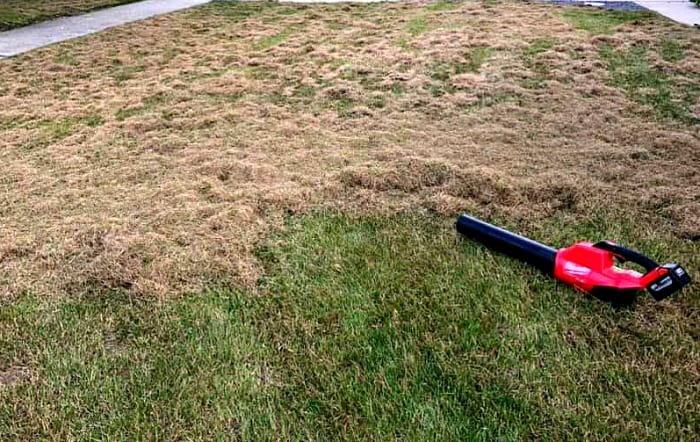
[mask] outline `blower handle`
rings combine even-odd
[[[623,261],[629,261],[638,264],[644,268],[647,273],[659,268],[659,264],[650,258],[640,253],[635,251],[608,241],[599,241],[592,246],[612,253]]]
[[[690,277],[683,267],[677,264],[669,263],[661,266],[652,259],[633,250],[618,245],[608,241],[601,241],[593,245],[593,246],[610,252],[617,257],[625,261],[629,261],[640,265],[645,268],[646,272],[640,279],[640,283],[648,290],[658,302],[678,291],[691,282]]]

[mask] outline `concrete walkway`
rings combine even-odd
[[[0,33],[0,58],[17,55],[44,46],[98,32],[108,28],[159,15],[207,3],[211,0],[146,0],[139,2],[105,9],[77,16],[61,18]]]
[[[688,0],[634,0],[634,2],[648,9],[656,12],[678,22],[691,26],[696,25],[700,26],[700,8]]]

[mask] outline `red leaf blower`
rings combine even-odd
[[[461,215],[457,221],[456,228],[461,234],[480,242],[487,246],[530,264],[556,279],[598,298],[615,303],[631,303],[637,292],[643,289],[648,290],[658,302],[671,295],[690,283],[690,276],[680,265],[671,263],[660,265],[653,260],[637,252],[608,241],[601,241],[596,243],[582,242],[558,250],[492,225],[467,215]],[[615,266],[615,259],[621,262],[627,261],[638,264],[646,270],[645,274]]]

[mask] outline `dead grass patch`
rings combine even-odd
[[[1,389],[18,385],[24,381],[29,375],[29,369],[26,367],[12,366],[5,369],[0,369],[0,389]]]
[[[5,85],[0,96],[0,134],[3,138],[0,222],[0,283],[5,296],[29,290],[44,294],[104,289],[151,295],[197,290],[216,279],[234,279],[253,285],[259,273],[251,248],[272,226],[280,228],[284,214],[321,206],[359,210],[436,210],[449,215],[465,209],[534,221],[563,212],[570,216],[612,205],[646,217],[663,217],[674,225],[673,235],[698,240],[700,196],[698,125],[689,120],[667,118],[620,83],[628,71],[612,70],[601,50],[614,41],[624,57],[645,46],[645,71],[662,72],[671,103],[683,87],[697,88],[700,37],[691,30],[645,15],[635,22],[623,20],[601,36],[574,27],[555,6],[506,3],[493,7],[484,3],[450,4],[444,7],[411,4],[294,6],[271,3],[217,3],[191,11],[160,17],[0,62],[0,75]],[[687,97],[687,111],[697,113],[700,103]],[[657,209],[658,194],[668,196]],[[666,43],[673,36],[678,46]]]

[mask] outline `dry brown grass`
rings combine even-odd
[[[667,69],[674,81],[698,84],[692,70],[700,61],[700,33],[658,18],[620,26],[613,35],[595,36],[573,28],[556,7],[541,5],[467,3],[454,10],[427,10],[423,4],[304,6],[217,5],[150,20],[0,62],[0,116],[3,206],[0,215],[0,284],[6,296],[25,290],[56,294],[99,288],[124,288],[147,295],[196,290],[215,279],[231,278],[251,284],[258,273],[251,251],[257,240],[271,228],[281,227],[285,213],[328,207],[362,210],[430,209],[451,215],[463,210],[504,214],[533,222],[558,212],[573,216],[603,205],[643,216],[663,216],[676,226],[675,235],[696,240],[700,234],[700,143],[698,127],[664,119],[628,98],[623,90],[606,85],[609,74],[597,51],[601,45],[654,45],[670,36],[685,47],[684,59]],[[528,51],[540,44],[545,50]]]

